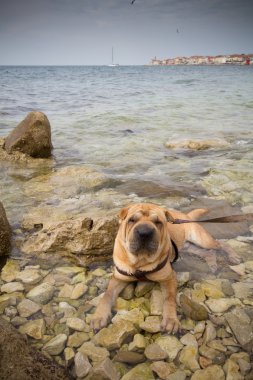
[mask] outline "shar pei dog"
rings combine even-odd
[[[222,248],[221,243],[216,240],[199,224],[195,221],[209,211],[205,209],[196,209],[186,214],[175,210],[167,210],[162,207],[153,204],[143,203],[131,205],[122,209],[119,214],[120,226],[116,237],[113,254],[114,268],[114,272],[107,289],[100,301],[91,322],[92,330],[97,331],[106,326],[111,315],[111,310],[119,294],[129,282],[136,281],[154,281],[159,283],[164,297],[161,330],[176,334],[180,325],[177,315],[176,308],[176,300],[177,282],[176,275],[172,267],[172,263],[177,259],[178,253],[178,249],[182,248],[185,242],[188,241],[200,247],[207,249],[218,249]],[[175,220],[180,220],[177,218],[181,218],[183,224],[175,224]]]

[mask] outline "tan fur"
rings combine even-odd
[[[191,211],[187,214],[173,210],[167,210],[159,206],[152,204],[141,203],[139,204],[134,204],[122,209],[119,214],[120,224],[114,247],[113,258],[115,266],[114,273],[109,283],[108,288],[101,300],[97,308],[91,323],[94,330],[98,330],[106,326],[111,315],[111,309],[115,301],[119,294],[129,282],[138,280],[134,277],[127,276],[117,272],[116,266],[127,273],[135,273],[136,269],[146,272],[156,268],[164,259],[169,253],[169,259],[163,268],[153,273],[146,275],[148,280],[159,282],[161,287],[164,299],[162,321],[161,327],[165,331],[175,333],[179,327],[179,323],[176,312],[176,294],[177,284],[176,275],[171,266],[175,254],[171,240],[173,240],[179,249],[183,247],[185,242],[188,241],[206,249],[217,249],[221,248],[220,243],[213,238],[202,226],[197,223],[189,223],[176,225],[170,222],[174,219],[196,220],[208,212],[206,209],[198,209]],[[154,244],[157,244],[157,248],[153,254],[140,249],[137,255],[131,252],[131,246],[136,247],[136,229],[143,225],[154,230],[153,237]]]

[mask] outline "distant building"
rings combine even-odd
[[[154,58],[150,60],[150,65],[184,65],[219,65],[228,64],[245,65],[249,65],[253,64],[253,54],[233,54],[229,55],[205,56],[201,56],[181,57],[169,58],[161,60]]]

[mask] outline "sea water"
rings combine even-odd
[[[37,176],[65,166],[82,165],[93,168],[111,178],[113,184],[128,184],[127,191],[131,194],[138,191],[136,183],[143,187],[145,197],[152,200],[153,187],[144,185],[152,183],[174,191],[181,186],[193,189],[196,185],[203,189],[207,197],[226,199],[229,203],[251,208],[253,203],[253,66],[169,66],[165,67],[135,66],[110,67],[100,66],[68,66],[64,67],[48,66],[27,67],[23,66],[1,66],[0,71],[0,137],[5,137],[31,110],[39,110],[46,114],[51,124],[54,160],[54,164],[31,167],[11,162],[1,162],[0,183],[1,199],[12,222],[21,218],[24,211],[39,204],[37,197],[27,197],[23,192],[24,183]],[[199,150],[180,147],[172,148],[166,147],[166,143],[173,144],[190,140],[213,140],[222,142],[222,146]]]

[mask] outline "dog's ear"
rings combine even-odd
[[[118,216],[120,220],[120,222],[124,220],[126,217],[128,213],[128,211],[131,206],[130,204],[129,206],[122,208],[119,213]]]
[[[164,210],[165,215],[168,222],[173,223],[174,223],[175,220],[168,210]]]

